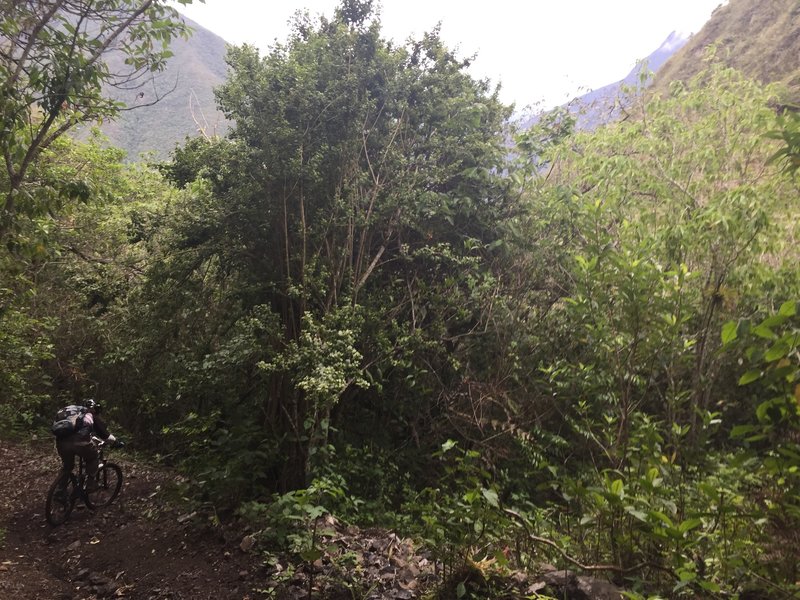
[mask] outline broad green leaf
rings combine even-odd
[[[658,468],[652,466],[647,473],[647,479],[650,484],[656,485],[657,480],[660,480],[659,476],[660,472]]]
[[[786,321],[786,317],[779,314],[774,314],[764,320],[760,325],[767,328],[771,330],[776,327],[783,325]]]
[[[749,370],[741,376],[738,382],[738,385],[746,385],[758,379],[762,376],[762,372],[759,370]]]
[[[322,557],[323,553],[321,549],[317,548],[309,548],[299,553],[300,558],[308,562],[313,562],[317,560]]]
[[[648,514],[662,522],[671,528],[674,527],[673,521],[664,513],[660,511],[651,510]]]
[[[499,506],[499,498],[497,493],[494,489],[484,488],[481,491],[483,496],[491,507],[498,508]]]
[[[700,587],[710,592],[714,593],[718,593],[721,589],[719,585],[711,581],[703,581],[699,583]]]
[[[752,333],[762,338],[772,340],[776,339],[778,336],[768,327],[763,324],[760,324],[752,329]]]
[[[721,336],[722,341],[723,345],[731,342],[737,338],[738,332],[738,324],[734,321],[729,321],[723,326]]]
[[[757,417],[760,422],[764,422],[768,420],[772,420],[771,410],[769,409],[777,408],[777,410],[781,409],[776,407],[773,400],[769,400],[764,402],[763,402],[757,407],[756,412]]]
[[[777,450],[781,455],[789,458],[793,461],[800,465],[800,453],[797,452],[789,448],[781,448]]]
[[[793,301],[786,301],[780,308],[778,314],[785,317],[790,317],[795,316],[797,307],[797,302]]]
[[[684,521],[679,524],[678,529],[680,533],[685,533],[702,525],[702,520],[698,518],[692,518]]]
[[[779,342],[768,349],[763,358],[768,362],[772,362],[776,360],[780,359],[788,355],[791,349],[785,342]]]
[[[730,438],[735,438],[742,437],[754,431],[756,427],[752,425],[738,425],[733,427],[730,433]]]
[[[625,506],[625,512],[626,512],[638,520],[643,522],[647,522],[647,514],[643,511],[634,508],[630,506]]]

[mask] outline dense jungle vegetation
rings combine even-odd
[[[642,98],[623,120],[590,132],[575,132],[569,114],[555,111],[529,131],[512,131],[510,114],[488,82],[475,80],[435,31],[401,46],[384,39],[371,1],[345,0],[331,19],[298,17],[291,36],[265,56],[246,46],[229,50],[230,77],[217,91],[219,107],[234,124],[226,138],[191,138],[164,164],[123,164],[120,152],[70,140],[65,133],[77,123],[112,117],[121,108],[103,97],[100,84],[161,66],[169,51],[160,44],[185,33],[162,3],[115,0],[102,5],[130,29],[128,73],[112,73],[102,65],[106,31],[81,29],[78,1],[3,4],[0,238],[0,422],[4,430],[44,434],[58,406],[96,396],[133,446],[187,472],[186,498],[217,520],[235,515],[253,522],[264,548],[314,559],[313,517],[329,511],[344,521],[392,528],[425,542],[454,574],[484,558],[482,569],[534,568],[542,562],[603,572],[637,597],[742,597],[756,589],[764,597],[788,597],[799,592],[800,482],[798,195],[800,123],[779,86],[763,86],[711,60],[700,74],[663,95]],[[461,584],[461,597],[492,597]],[[43,21],[31,6],[56,7]]]

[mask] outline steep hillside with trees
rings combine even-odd
[[[231,127],[225,137],[191,139],[159,167],[123,162],[121,153],[55,136],[37,147],[29,133],[70,125],[82,93],[53,75],[8,79],[3,115],[16,129],[3,133],[8,167],[0,272],[0,435],[44,435],[56,408],[91,396],[102,402],[115,431],[143,456],[181,471],[171,494],[204,529],[198,545],[246,530],[235,551],[257,553],[262,567],[253,586],[281,598],[428,597],[519,600],[540,594],[577,599],[580,585],[631,598],[789,598],[800,592],[800,335],[798,245],[798,116],[778,110],[783,85],[765,85],[718,61],[667,94],[636,98],[623,121],[581,132],[560,112],[512,138],[506,126],[510,110],[434,32],[398,46],[382,36],[379,16],[370,0],[344,0],[330,17],[296,19],[291,36],[263,56],[247,46],[229,52],[230,76],[217,95]],[[32,526],[0,523],[17,544]],[[4,33],[29,22],[26,14],[4,21]],[[89,77],[88,89],[97,101],[101,82]],[[142,27],[177,31],[157,20]],[[83,65],[80,52],[65,65]]]
[[[225,81],[227,69],[225,62],[226,42],[219,37],[183,16],[180,20],[192,29],[192,35],[186,39],[175,40],[170,49],[172,54],[166,62],[163,70],[139,79],[123,88],[108,89],[109,95],[127,106],[114,119],[101,123],[100,130],[110,145],[124,150],[129,161],[139,160],[141,154],[146,153],[159,160],[167,159],[170,153],[188,137],[224,135],[230,125],[217,109],[213,90]],[[109,57],[109,63],[115,68],[122,64],[124,56],[116,54]],[[79,136],[85,140],[90,133],[87,126]]]

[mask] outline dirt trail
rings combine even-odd
[[[356,597],[368,600],[414,600],[424,597],[442,583],[434,557],[412,541],[380,529],[363,530],[345,525],[326,515],[320,523],[319,558],[294,563],[287,557],[267,562],[252,545],[252,537],[232,525],[213,528],[203,524],[202,517],[185,515],[168,497],[175,475],[164,469],[143,465],[115,452],[108,458],[121,465],[125,478],[120,496],[111,506],[93,513],[78,503],[68,521],[59,527],[48,526],[43,515],[45,495],[61,465],[50,440],[22,444],[0,439],[0,592],[0,600],[97,600],[122,597],[137,600],[250,600],[270,598],[281,600],[351,600]],[[475,565],[461,574],[479,587],[491,584],[495,598],[525,598],[547,585],[520,572],[494,572],[488,560],[486,573]]]
[[[120,497],[108,508],[93,513],[78,504],[66,524],[53,528],[45,522],[43,510],[46,491],[57,473],[60,464],[50,439],[25,445],[0,439],[0,598],[19,600],[83,600],[120,597],[141,600],[256,599],[260,573],[257,558],[241,551],[235,534],[224,535],[219,531],[200,527],[167,503],[163,493],[173,477],[167,472],[143,467],[127,460],[120,453],[109,457],[122,466],[125,479]]]

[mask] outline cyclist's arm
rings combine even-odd
[[[108,430],[104,421],[99,415],[95,415],[94,420],[94,434],[104,440],[108,440],[111,435]],[[113,442],[114,440],[110,440]]]

